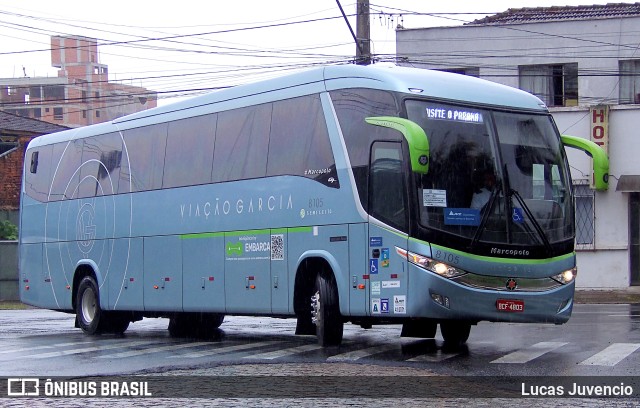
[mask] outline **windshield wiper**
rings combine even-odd
[[[516,190],[510,189],[510,196],[514,196],[524,211],[531,222],[539,237],[547,250],[549,254],[553,251],[550,243],[544,231],[526,204],[524,200]]]
[[[472,240],[470,244],[470,249],[473,249],[479,240],[491,213],[493,210],[495,202],[500,192],[500,188],[494,188],[491,192],[490,196],[486,204],[482,207],[484,210],[481,220],[480,224],[476,230]]]

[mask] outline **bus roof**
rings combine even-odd
[[[347,66],[331,66],[326,68],[325,75],[327,90],[352,87],[347,85],[355,78],[360,77],[380,82],[385,84],[379,88],[405,93],[410,93],[420,96],[435,98],[444,100],[483,104],[491,106],[534,110],[546,112],[547,108],[539,98],[522,90],[493,82],[470,76],[439,71],[390,65],[374,65],[363,67],[351,65]],[[330,84],[335,81],[340,85],[333,88]]]
[[[242,85],[217,91],[166,106],[143,111],[115,120],[114,122],[133,120],[178,110],[182,110],[232,99],[302,86],[316,84],[327,90],[362,87],[388,90],[453,101],[467,102],[497,106],[546,111],[546,107],[540,99],[524,91],[497,83],[469,76],[438,71],[383,64],[366,66],[349,64],[320,67],[254,83]]]
[[[211,105],[252,96],[258,104],[270,100],[282,99],[302,88],[310,93],[349,88],[372,88],[393,91],[444,100],[478,104],[499,107],[531,110],[547,112],[547,108],[539,98],[521,90],[474,77],[438,71],[383,64],[363,66],[349,64],[319,67],[258,82],[228,88],[167,105],[143,111],[122,117],[109,122],[61,132],[37,138],[31,142],[31,147],[115,131],[120,128],[137,127],[164,116],[161,122],[183,117],[197,116],[211,110]]]

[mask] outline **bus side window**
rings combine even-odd
[[[124,133],[124,139],[131,172],[125,171],[120,172],[120,179],[118,191],[124,193],[157,189],[162,188],[162,183],[168,126],[167,122],[159,124],[125,130]]]
[[[167,188],[210,183],[213,163],[217,114],[211,114],[170,122],[169,124],[163,178],[163,188]]]
[[[398,116],[399,110],[391,92],[372,89],[351,88],[331,91],[330,94],[344,139],[360,200],[365,211],[369,210],[368,198],[370,151],[371,143],[375,140],[402,140],[401,133],[392,129],[378,126],[372,126],[365,122],[365,117],[380,116]]]
[[[327,127],[319,95],[316,94],[274,102],[269,141],[267,169],[267,176],[289,175],[302,176],[314,179],[330,187],[338,188],[337,174]]]
[[[212,171],[212,183],[264,177],[266,173],[267,163],[267,154],[269,142],[269,131],[271,124],[272,103],[257,105],[222,112],[218,114]]]
[[[369,184],[369,209],[371,215],[388,224],[403,231],[407,231],[406,192],[402,158],[401,143],[383,142],[376,142],[372,145]]]
[[[73,140],[66,142],[60,143],[53,145],[53,154],[52,152],[53,162],[51,168],[51,192],[48,197],[50,201],[66,200],[68,199],[77,198],[77,190],[79,185],[80,177],[79,171],[82,161],[83,140]]]
[[[41,202],[47,202],[51,183],[50,176],[51,163],[53,146],[51,145],[39,147],[37,151],[32,152],[29,170],[25,175],[25,193],[30,197]]]
[[[81,183],[78,189],[78,198],[92,197],[96,196],[116,194],[118,191],[118,184],[120,176],[120,169],[122,158],[122,142],[119,133],[110,133],[84,139],[84,143],[82,157],[82,164],[80,172]]]
[[[33,151],[31,157],[30,172],[34,174],[37,172],[38,162],[39,152],[37,151]]]

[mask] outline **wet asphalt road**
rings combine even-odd
[[[434,339],[400,338],[400,326],[379,326],[366,330],[346,324],[344,342],[340,347],[320,348],[312,336],[294,336],[295,320],[247,317],[227,317],[216,337],[209,340],[175,339],[168,336],[166,319],[148,319],[131,324],[124,336],[86,336],[73,327],[74,316],[40,309],[0,311],[0,376],[80,376],[146,374],[150,375],[265,376],[335,375],[360,376],[366,379],[408,375],[463,376],[601,376],[640,377],[640,305],[576,305],[571,320],[564,325],[481,323],[473,328],[467,345],[457,349],[447,349],[439,335]],[[606,400],[608,406],[635,406],[636,400]],[[254,398],[249,405],[280,406],[274,398],[260,402]],[[566,405],[571,406],[603,406],[590,399]],[[360,406],[357,399],[350,399],[348,405]],[[449,400],[438,400],[440,406],[449,406]],[[21,406],[8,404],[8,400],[0,400],[1,406]],[[491,400],[490,406],[502,406],[499,401]],[[537,403],[551,400],[529,400]],[[221,406],[229,401],[219,400]],[[32,405],[38,406],[38,399]]]
[[[483,323],[473,327],[468,344],[458,349],[447,349],[438,334],[435,339],[400,338],[400,326],[387,325],[365,330],[350,324],[345,325],[345,340],[340,347],[320,348],[312,336],[294,336],[295,320],[251,317],[227,317],[216,337],[208,340],[169,338],[166,319],[147,319],[132,324],[123,336],[106,335],[87,336],[73,326],[73,315],[38,309],[0,311],[0,375],[73,375],[126,374],[140,372],[161,372],[184,368],[207,367],[218,364],[279,363],[368,363],[380,366],[421,368],[448,375],[640,375],[640,305],[576,305],[572,319],[566,325]]]

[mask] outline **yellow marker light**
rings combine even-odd
[[[434,265],[434,271],[440,275],[442,275],[446,274],[449,268],[448,266],[442,263],[438,263]]]

